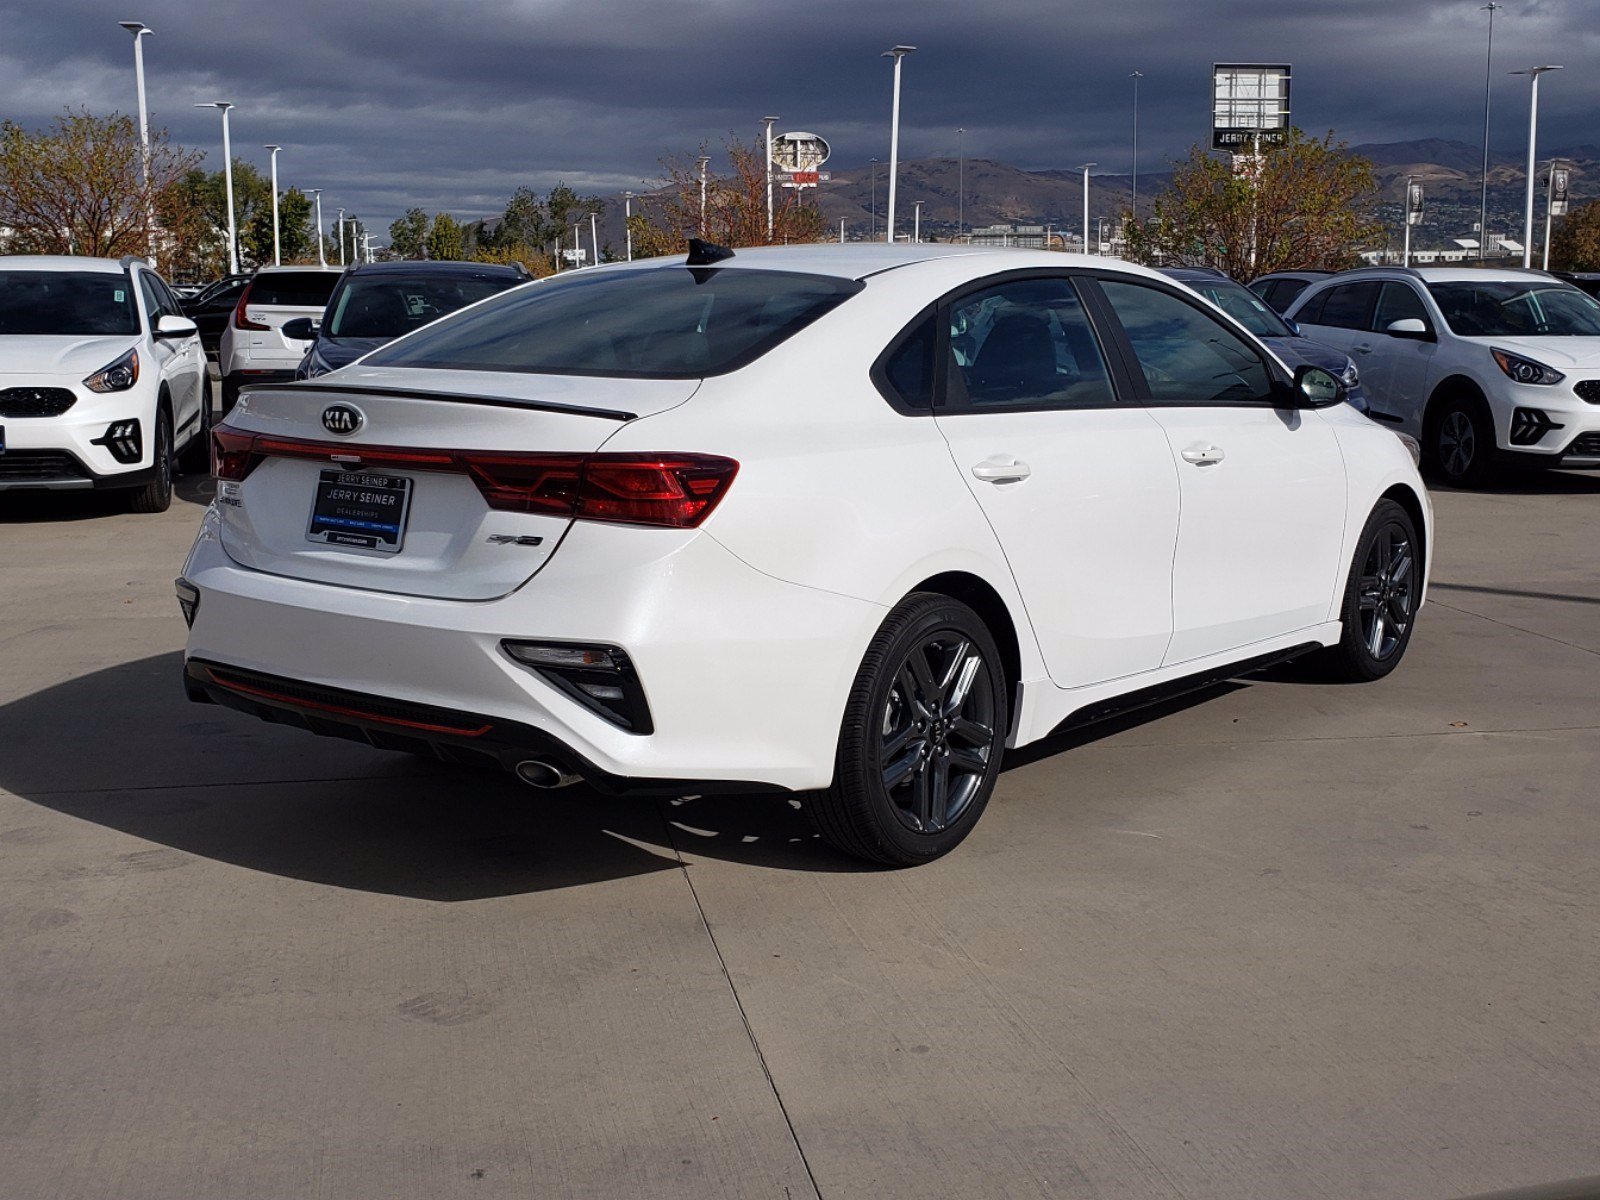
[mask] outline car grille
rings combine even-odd
[[[71,390],[59,388],[13,387],[0,391],[0,417],[14,418],[51,417],[63,414],[75,404],[76,396]]]
[[[89,477],[82,464],[70,453],[52,450],[11,450],[0,455],[0,483],[50,482],[66,479],[85,479]]]
[[[1577,395],[1582,399],[1591,404],[1600,404],[1600,379],[1590,379],[1578,382],[1574,389]]]
[[[1600,457],[1600,431],[1592,431],[1580,435],[1567,447],[1566,454],[1587,457]]]

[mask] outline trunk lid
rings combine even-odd
[[[516,589],[550,561],[571,523],[570,517],[492,509],[471,476],[457,469],[382,463],[373,457],[380,447],[398,451],[518,451],[582,455],[596,451],[630,420],[678,406],[695,393],[699,380],[647,380],[387,368],[354,367],[302,384],[246,389],[226,425],[239,431],[317,444],[347,461],[267,453],[241,482],[219,482],[217,502],[225,551],[242,566],[293,578],[399,594],[463,600],[493,600]],[[312,540],[314,500],[326,515],[335,501],[326,490],[345,480],[357,491],[371,482],[360,475],[399,480],[393,491],[405,508],[398,552]],[[323,414],[332,406],[353,409],[361,419],[350,434],[329,433]],[[362,468],[363,447],[372,463]]]

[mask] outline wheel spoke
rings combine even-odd
[[[887,763],[892,759],[898,758],[910,742],[918,738],[920,732],[913,722],[909,722],[899,732],[886,737],[880,755],[881,761]]]
[[[932,803],[931,792],[930,763],[925,760],[914,775],[912,789],[912,814],[920,827],[926,829],[930,818]]]
[[[956,673],[954,681],[947,693],[943,712],[945,716],[953,716],[960,712],[965,703],[975,677],[982,664],[982,658],[976,653],[966,654],[966,646],[971,644],[964,644],[962,653],[964,657],[958,659],[959,669]]]
[[[992,728],[981,723],[964,717],[958,717],[951,726],[950,736],[952,740],[959,739],[974,747],[988,747],[993,739],[994,732]]]
[[[1387,620],[1394,628],[1396,638],[1403,634],[1410,616],[1405,597],[1397,596],[1389,600],[1387,606]]]
[[[980,776],[988,770],[988,760],[979,749],[966,747],[950,746],[949,751],[949,762],[952,767]]]
[[[885,760],[882,771],[883,787],[890,792],[899,787],[916,772],[921,761],[920,745],[908,750],[893,760]]]
[[[1368,650],[1374,659],[1380,658],[1386,624],[1383,614],[1380,610],[1374,614],[1368,636]]]
[[[912,686],[911,693],[927,709],[936,710],[938,700],[942,693],[942,689],[936,680],[927,657],[927,646],[916,648],[908,657],[906,665],[909,673]]]
[[[1411,571],[1413,561],[1408,547],[1403,544],[1401,555],[1392,567],[1390,574],[1390,582],[1396,584],[1403,583]]]
[[[944,827],[948,820],[949,784],[949,773],[948,760],[937,757],[930,761],[926,774],[929,778],[928,789],[929,805],[925,821],[926,826],[931,830],[938,830]]]

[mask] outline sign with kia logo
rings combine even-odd
[[[346,404],[335,404],[324,409],[321,418],[322,425],[328,432],[341,435],[350,435],[361,429],[365,421],[364,415],[354,406]]]

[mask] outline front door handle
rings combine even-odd
[[[1031,474],[1031,469],[1027,464],[1009,456],[990,456],[992,457],[972,466],[971,473],[978,479],[993,483],[1015,482],[1028,478]]]
[[[1190,446],[1181,452],[1183,459],[1192,464],[1203,466],[1220,462],[1226,457],[1223,449],[1215,445]]]
[[[1363,343],[1357,343],[1352,347],[1357,353],[1366,354],[1372,353],[1374,348],[1371,344]]]

